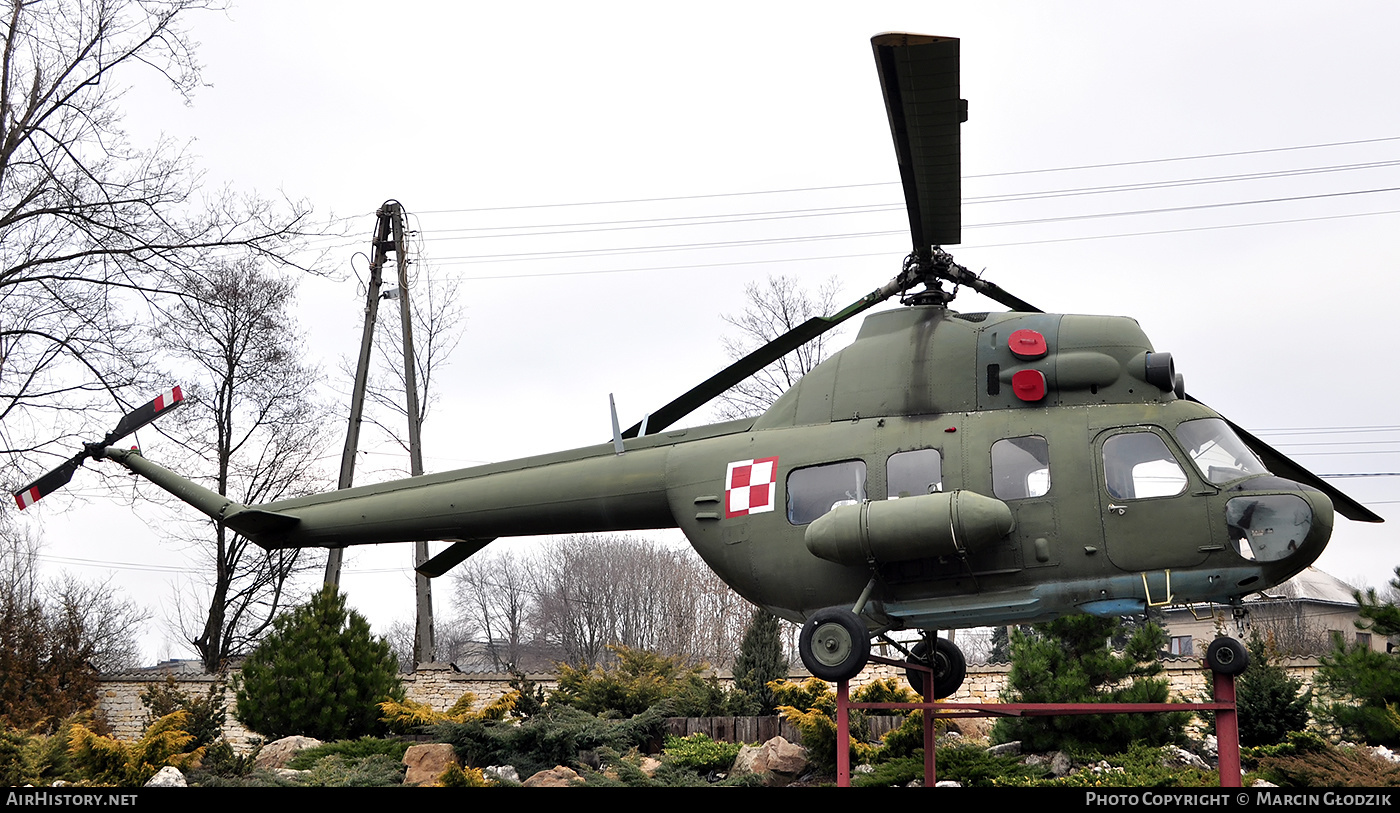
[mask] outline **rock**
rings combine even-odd
[[[987,754],[993,756],[1020,755],[1021,751],[1021,741],[1013,741],[992,746],[987,749]]]
[[[489,778],[507,781],[515,784],[519,784],[521,780],[517,771],[513,766],[506,765],[504,766],[489,766],[484,770],[484,774]]]
[[[295,754],[301,750],[322,745],[321,741],[314,738],[301,736],[288,736],[265,745],[259,752],[255,762],[255,768],[268,770],[285,767]]]
[[[1051,756],[1051,764],[1050,771],[1053,777],[1062,777],[1067,775],[1072,771],[1073,767],[1070,758],[1062,752],[1056,751]]]
[[[533,775],[523,783],[524,787],[567,787],[584,784],[582,778],[573,770],[564,766],[557,766],[551,769],[541,771]]]
[[[765,775],[765,786],[785,786],[797,778],[809,768],[804,747],[790,743],[781,736],[772,738],[759,747],[744,745],[730,773],[734,775],[750,773]]]
[[[944,787],[963,787],[959,781],[951,780],[940,780],[935,783],[935,788]]]
[[[454,749],[451,745],[443,743],[412,745],[404,753],[403,762],[407,767],[403,784],[410,785],[435,785],[443,772],[450,766],[459,766],[459,762]]]
[[[1165,767],[1184,766],[1198,768],[1204,770],[1210,770],[1209,766],[1199,757],[1191,752],[1177,746],[1165,746],[1162,750],[1161,764]]]
[[[1207,734],[1202,741],[1201,754],[1207,759],[1215,760],[1218,756],[1218,741],[1216,735]]]
[[[188,787],[185,778],[179,769],[172,766],[164,766],[152,778],[145,783],[144,787]]]
[[[658,760],[649,756],[643,756],[639,766],[641,771],[649,778],[653,778],[658,770],[662,767],[662,763]]]

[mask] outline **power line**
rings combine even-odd
[[[864,183],[674,196],[609,200],[562,202],[553,203],[430,210],[418,211],[420,215],[530,210],[585,206],[614,205],[754,196],[893,186],[899,186],[898,181]],[[1399,136],[1249,150],[1097,164],[1092,164],[966,175],[964,179],[978,179],[1146,165],[1264,154],[1399,141]]]

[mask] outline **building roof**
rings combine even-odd
[[[1247,603],[1281,598],[1291,600],[1352,606],[1358,606],[1353,595],[1355,588],[1334,576],[1313,567],[1309,567],[1288,581],[1263,591],[1268,598],[1255,594],[1245,599]]]

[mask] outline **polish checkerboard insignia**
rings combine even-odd
[[[765,458],[738,461],[728,464],[726,480],[725,517],[730,518],[773,511],[775,507],[777,456]]]

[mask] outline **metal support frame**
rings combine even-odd
[[[1213,673],[1213,703],[949,703],[932,701],[933,674],[931,669],[920,664],[871,656],[870,662],[926,672],[924,701],[917,703],[852,703],[849,698],[849,681],[843,681],[837,684],[837,787],[850,787],[850,748],[841,746],[850,742],[849,709],[920,709],[925,711],[923,718],[925,763],[925,787],[936,785],[936,760],[934,742],[934,718],[1085,715],[1090,714],[1152,713],[1183,711],[1215,711],[1220,787],[1242,787],[1234,676]]]

